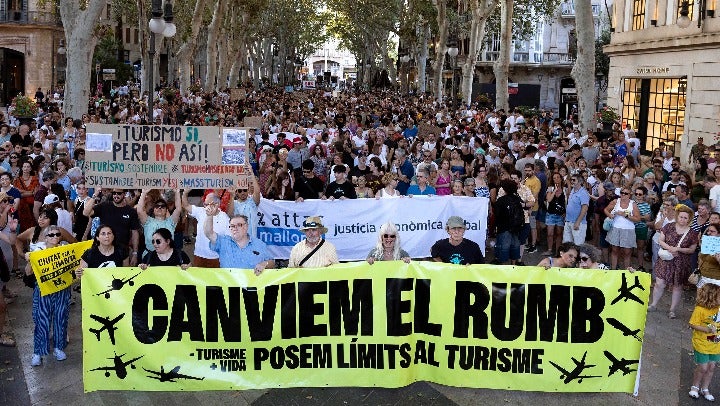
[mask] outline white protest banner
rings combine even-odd
[[[720,237],[716,236],[703,235],[701,242],[701,254],[715,254],[720,252]]]
[[[430,247],[438,240],[449,237],[444,227],[449,216],[458,215],[464,219],[467,227],[465,237],[479,244],[484,253],[486,236],[489,198],[436,196],[424,197],[386,199],[320,200],[307,200],[303,202],[262,200],[258,210],[258,237],[267,244],[273,258],[288,259],[292,247],[305,237],[300,230],[304,219],[309,216],[319,215],[323,217],[323,223],[329,230],[323,237],[336,246],[339,259],[345,261],[365,259],[370,250],[377,244],[379,231],[382,224],[391,221],[398,227],[401,245],[413,258],[430,257]]]

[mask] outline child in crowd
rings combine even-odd
[[[688,395],[697,400],[701,393],[708,402],[716,400],[708,388],[713,376],[716,362],[720,361],[720,336],[718,332],[720,305],[720,286],[712,284],[707,284],[698,289],[697,294],[696,305],[689,321],[689,326],[693,330],[692,341],[696,366],[691,387]]]

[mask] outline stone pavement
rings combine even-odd
[[[33,368],[29,365],[32,352],[32,291],[15,278],[10,284],[11,289],[19,293],[19,297],[9,307],[8,331],[12,332],[18,342],[18,348],[0,348],[0,405],[123,405],[127,404],[160,405],[192,404],[223,405],[470,405],[494,403],[545,405],[691,405],[705,400],[691,400],[687,394],[694,367],[690,340],[691,334],[686,325],[694,305],[694,291],[686,291],[676,319],[671,321],[664,310],[649,314],[644,337],[639,395],[611,393],[591,393],[565,394],[458,388],[423,382],[396,389],[374,388],[302,388],[205,392],[158,392],[104,391],[84,394],[82,382],[82,340],[80,328],[80,299],[78,294],[73,294],[78,303],[71,307],[69,343],[66,351],[69,359],[60,363],[51,356],[45,357],[43,366]],[[526,260],[529,265],[540,261],[540,254],[530,254]],[[670,294],[665,294],[659,309],[669,309]],[[720,396],[720,386],[715,379],[710,391]]]

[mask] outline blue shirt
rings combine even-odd
[[[566,207],[566,222],[570,222],[574,223],[577,220],[581,213],[582,205],[589,205],[590,196],[586,189],[581,187],[579,190],[571,190]],[[585,215],[581,220],[581,224],[587,223]]]
[[[407,195],[436,195],[436,191],[433,186],[427,185],[423,191],[421,191],[418,185],[412,185],[408,188],[407,193]]]
[[[407,158],[404,162],[400,167],[400,171],[403,175],[407,176],[408,179],[412,179],[414,175],[414,167]],[[398,184],[396,188],[402,195],[407,195],[408,187],[409,189],[410,183],[408,182],[398,181]]]
[[[221,268],[230,268],[253,269],[258,263],[272,259],[268,251],[266,244],[257,238],[251,237],[247,245],[241,248],[231,236],[218,234],[215,243],[210,242],[210,249],[218,253]]]

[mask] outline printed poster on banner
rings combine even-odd
[[[134,125],[119,125],[87,124],[86,182],[88,186],[129,189],[226,189],[247,188],[248,176],[243,165],[245,140],[248,128],[228,128],[208,126]]]
[[[83,379],[85,391],[110,390],[166,391],[236,390],[291,387],[401,387],[420,380],[461,387],[558,392],[633,392],[637,389],[650,283],[650,274],[611,271],[482,265],[462,266],[430,262],[380,261],[370,265],[363,261],[318,269],[281,269],[255,276],[251,270],[159,267],[142,271],[137,268],[87,269],[83,276]]]
[[[73,272],[80,264],[80,260],[84,252],[92,246],[92,240],[76,243],[58,246],[37,251],[30,252],[29,261],[36,278],[41,295],[43,296],[63,290],[69,287],[77,280]]]
[[[429,197],[420,196],[411,198],[383,199],[307,200],[300,204],[290,201],[275,201],[263,199],[259,207],[257,237],[266,243],[272,257],[287,259],[293,246],[303,239],[304,235],[300,230],[305,217],[320,215],[329,232],[322,237],[336,245],[339,260],[363,260],[376,245],[380,228],[385,222],[392,221],[398,228],[401,247],[414,258],[425,258],[430,256],[430,248],[437,240],[449,238],[445,226],[448,217],[456,215],[464,218],[467,229],[464,237],[478,243],[484,254],[485,248],[489,198],[442,196]]]

